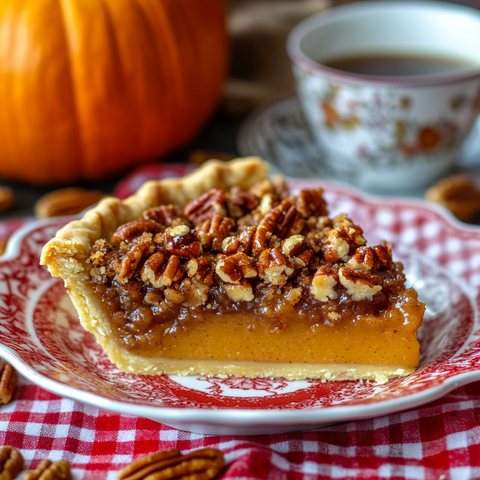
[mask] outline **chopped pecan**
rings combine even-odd
[[[195,224],[198,224],[218,214],[223,216],[227,215],[225,194],[223,190],[217,189],[212,189],[191,202],[184,208],[184,213],[187,218]]]
[[[229,255],[236,253],[245,253],[249,256],[252,252],[253,244],[255,236],[257,229],[256,227],[245,227],[238,236],[234,236],[225,238],[222,244],[223,252],[224,254]]]
[[[196,227],[198,235],[202,244],[205,249],[211,249],[215,251],[222,251],[222,245],[223,241],[227,236],[232,228],[234,227],[235,223],[231,218],[223,217],[220,215],[214,215],[211,219],[207,219]]]
[[[200,283],[208,286],[212,285],[213,281],[213,272],[211,267],[209,263],[203,258],[196,259],[190,259],[185,266],[186,268],[188,277],[196,279]]]
[[[119,269],[118,276],[121,281],[126,280],[132,277],[144,256],[148,251],[150,247],[147,243],[140,243],[132,246],[124,256],[120,264]]]
[[[174,205],[165,205],[167,206],[162,206],[151,208],[147,210],[142,214],[145,219],[152,220],[158,223],[166,226],[171,227],[174,220],[181,216],[181,211]]]
[[[0,480],[13,480],[21,471],[23,469],[24,461],[23,457],[19,451],[15,448],[11,446],[4,446],[0,448]]]
[[[304,225],[304,221],[301,216],[300,212],[291,204],[289,200],[283,200],[281,204],[273,209],[264,216],[259,225],[259,227],[264,227],[268,231],[282,239],[292,235],[300,233]]]
[[[365,299],[372,300],[373,296],[382,289],[382,278],[376,275],[353,270],[347,267],[342,267],[339,271],[339,278],[340,282],[347,290],[347,294],[351,296],[352,300],[356,301]]]
[[[210,448],[204,448],[184,455],[177,449],[159,452],[136,460],[129,465],[118,472],[118,480],[151,480],[160,479],[164,480],[175,479],[204,480],[210,480],[216,477],[220,473],[224,466],[225,462],[222,452],[216,449]]]
[[[383,241],[382,245],[377,245],[373,247],[359,247],[347,263],[347,266],[353,270],[357,270],[365,272],[389,269],[392,267],[392,263],[391,244],[385,241]]]
[[[294,267],[281,251],[277,248],[273,248],[262,251],[258,263],[258,271],[259,275],[266,283],[270,283],[274,285],[284,285],[289,277],[294,273]]]
[[[328,232],[327,237],[323,239],[323,244],[322,248],[325,260],[331,263],[335,263],[341,260],[346,262],[356,250],[358,246],[363,246],[366,242],[363,236],[363,230],[352,222],[344,213],[334,219],[333,227]]]
[[[317,300],[322,302],[326,302],[330,299],[334,299],[338,296],[335,290],[335,286],[339,283],[339,278],[336,272],[332,269],[328,267],[322,266],[316,272],[312,280],[311,290],[310,291],[312,296]]]
[[[141,235],[145,232],[148,232],[153,234],[157,233],[161,230],[161,226],[156,222],[152,220],[144,219],[139,219],[119,226],[112,236],[111,238],[111,242],[114,246],[124,241],[129,241]]]
[[[259,210],[262,215],[265,215],[270,212],[273,208],[277,206],[279,202],[278,203],[277,197],[271,194],[265,194],[261,199],[259,206]]]
[[[251,211],[257,207],[259,203],[259,199],[253,194],[241,191],[238,189],[232,189],[232,192],[226,198],[227,205],[229,216],[234,218],[238,218],[242,216],[246,213]]]
[[[181,291],[173,289],[174,288],[166,288],[164,291],[165,299],[169,302],[176,304],[180,304],[184,302],[185,298]]]
[[[325,200],[323,197],[324,192],[322,188],[315,189],[310,189],[306,190],[302,189],[298,197],[297,209],[298,209],[304,218],[315,216],[315,217],[328,215],[327,205]]]
[[[263,198],[266,194],[271,194],[275,193],[276,189],[272,182],[268,179],[255,183],[250,189],[249,192],[259,198]]]
[[[252,266],[253,260],[244,253],[237,253],[229,256],[221,254],[218,255],[215,270],[217,274],[224,282],[231,283],[240,283],[241,280],[250,278],[254,278],[258,275],[256,269]]]
[[[282,253],[298,268],[306,267],[315,255],[312,249],[310,248],[308,243],[305,237],[301,235],[294,235],[284,240],[282,244]]]
[[[150,283],[154,288],[159,288],[171,286],[173,282],[178,282],[183,278],[184,270],[177,255],[171,255],[167,260],[164,254],[159,252],[150,256],[143,266],[141,273],[141,278],[146,283]]]
[[[238,283],[232,283],[222,282],[222,287],[227,295],[235,302],[246,301],[250,301],[254,298],[252,286],[245,280]]]
[[[1,359],[0,360],[0,404],[5,404],[9,403],[12,397],[16,387],[17,379],[17,373],[13,367],[8,363]]]
[[[35,470],[28,472],[23,475],[22,480],[71,480],[72,478],[69,461],[61,460],[54,463],[47,459],[46,460],[42,460]]]
[[[200,282],[197,278],[193,277],[194,278],[187,278],[183,280],[180,286],[180,289],[185,298],[185,305],[188,306],[195,307],[203,305],[207,302],[209,294],[209,285]]]
[[[187,258],[198,257],[202,252],[202,245],[195,230],[191,230],[185,225],[181,225],[171,228],[167,228],[164,235],[164,245],[167,251],[182,258]]]

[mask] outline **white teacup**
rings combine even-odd
[[[369,189],[399,191],[426,185],[444,173],[455,161],[462,143],[470,131],[480,111],[480,12],[466,7],[433,1],[397,1],[393,2],[366,2],[347,5],[308,18],[295,27],[288,38],[288,51],[292,61],[300,102],[315,139],[324,152],[329,166],[337,172],[338,176]],[[408,54],[459,59],[468,64],[464,69],[426,75],[398,76],[372,76],[349,73],[326,67],[323,62],[372,54]]]

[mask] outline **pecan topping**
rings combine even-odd
[[[167,228],[164,237],[164,244],[167,251],[182,258],[187,258],[198,257],[202,252],[202,245],[195,230],[190,230],[186,225],[180,225],[173,228]]]
[[[258,263],[259,276],[267,283],[281,286],[285,284],[289,276],[293,275],[294,267],[281,251],[277,248],[273,248],[262,251]]]
[[[351,296],[352,300],[356,301],[365,299],[372,300],[373,296],[382,289],[382,278],[376,275],[353,270],[347,267],[344,267],[339,269],[339,276],[340,282],[347,290],[347,294]]]
[[[177,255],[171,255],[167,260],[162,253],[158,252],[149,257],[149,258],[144,265],[141,272],[141,278],[145,283],[149,283],[156,288],[168,287],[174,282],[180,281],[183,277],[184,270]]]
[[[391,253],[391,244],[387,242],[383,241],[382,245],[378,245],[373,247],[359,247],[355,253],[346,264],[351,270],[357,270],[365,272],[390,269],[393,263]]]
[[[215,270],[217,274],[224,282],[231,283],[240,283],[241,280],[249,278],[255,278],[257,275],[257,271],[252,265],[253,259],[242,253],[237,253],[230,256],[219,254],[218,256]]]
[[[322,188],[316,188],[318,189],[301,190],[298,199],[297,208],[300,212],[304,218],[312,216],[324,216],[328,215],[327,205],[325,200],[323,197],[323,192],[324,192]]]
[[[222,245],[223,241],[227,236],[232,228],[234,227],[235,223],[231,218],[225,217],[225,218],[220,215],[216,215],[212,218],[206,220],[197,226],[196,229],[201,242],[205,249],[211,249],[215,251],[222,251]]]
[[[276,206],[277,206],[278,202],[274,196],[275,195],[269,194],[265,194],[261,199],[259,207],[260,212],[262,215],[266,215],[268,213]]]
[[[0,359],[0,404],[5,404],[9,403],[12,397],[16,387],[17,379],[17,373],[10,364]]]
[[[147,243],[140,243],[132,246],[125,255],[122,260],[120,264],[118,275],[121,280],[125,280],[131,278],[142,260],[144,256],[150,247]]]
[[[47,459],[46,460],[42,460],[35,470],[28,472],[23,475],[22,480],[71,480],[72,478],[69,462],[63,460],[53,463]]]
[[[253,194],[240,191],[237,189],[239,191],[232,191],[231,195],[227,197],[227,202],[228,212],[231,217],[236,218],[242,217],[245,213],[250,211],[256,208],[259,203],[259,199]]]
[[[118,472],[118,480],[151,480],[158,479],[167,480],[172,479],[209,480],[215,478],[221,471],[225,464],[222,452],[216,449],[208,448],[204,448],[184,455],[177,449],[159,452],[136,460],[129,465]]]
[[[210,286],[213,282],[213,272],[211,267],[209,263],[203,258],[189,260],[185,266],[186,268],[188,277],[194,278],[199,282],[204,285]]]
[[[324,258],[330,263],[335,263],[341,260],[346,262],[359,246],[364,245],[366,241],[363,236],[363,230],[352,222],[344,213],[335,218],[333,228],[328,231],[327,237],[324,241],[323,248]]]
[[[263,198],[266,194],[271,194],[275,193],[275,187],[272,182],[268,179],[258,182],[250,188],[250,193],[254,195],[259,198]]]
[[[334,299],[338,296],[334,288],[339,282],[339,278],[335,271],[329,267],[321,266],[316,272],[313,278],[310,292],[313,297],[317,300],[322,302],[326,302],[330,299]]]
[[[21,454],[16,448],[9,446],[4,446],[0,448],[0,480],[13,480],[20,473],[23,468],[24,462],[23,456]]]
[[[258,227],[264,227],[268,231],[282,239],[292,235],[300,233],[303,227],[304,223],[300,213],[288,200],[284,200],[281,204],[273,209],[268,213],[265,216],[260,223]]]
[[[294,235],[284,240],[282,246],[282,253],[298,268],[306,267],[315,255],[313,251],[309,246],[307,241],[305,237],[301,235]]]
[[[170,227],[176,218],[180,217],[181,213],[177,207],[173,205],[166,206],[161,206],[149,209],[145,211],[143,215],[145,219],[152,220],[160,224]]]
[[[216,215],[227,216],[225,192],[222,190],[216,189],[212,189],[191,202],[184,208],[184,213],[187,218],[195,224],[198,224]]]
[[[148,232],[153,234],[159,232],[161,227],[158,223],[152,220],[144,219],[139,219],[119,226],[112,236],[111,238],[111,242],[114,246],[124,241],[128,241],[133,239],[141,235],[145,232]]]
[[[234,302],[246,301],[250,301],[254,298],[252,286],[245,280],[235,284],[223,282],[222,286],[225,292]]]

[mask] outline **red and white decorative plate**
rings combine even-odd
[[[420,201],[368,197],[342,185],[324,184],[332,214],[345,211],[364,228],[368,242],[374,243],[384,238],[392,242],[396,258],[405,262],[409,282],[415,286],[428,308],[419,336],[421,343],[421,364],[414,374],[382,384],[359,382],[288,381],[284,379],[207,378],[203,377],[134,376],[118,371],[89,333],[83,330],[62,284],[37,263],[43,243],[52,237],[65,220],[55,219],[28,226],[11,239],[5,255],[0,260],[0,354],[26,377],[46,389],[61,395],[114,411],[146,417],[180,429],[203,433],[228,434],[265,434],[313,428],[332,423],[379,416],[415,407],[438,398],[458,386],[480,379],[480,331],[478,323],[478,311],[480,276],[480,229],[463,225],[439,209]],[[292,187],[297,188],[309,182],[293,182]]]

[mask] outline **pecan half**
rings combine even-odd
[[[48,218],[57,216],[72,215],[79,213],[98,202],[105,194],[95,191],[89,191],[82,188],[72,187],[63,189],[55,190],[41,197],[36,203],[34,209],[37,218]]]
[[[222,452],[216,449],[210,448],[197,450],[185,455],[181,454],[180,450],[176,449],[161,452],[138,459],[119,471],[118,476],[118,480],[151,480],[160,479],[164,480],[175,479],[204,480],[210,480],[216,477],[220,473],[224,466],[225,462]]]
[[[4,446],[0,448],[0,480],[12,480],[20,473],[23,468],[24,462],[23,456],[21,454],[16,448],[9,446]]]
[[[257,207],[260,201],[258,197],[253,194],[241,191],[239,189],[235,190],[232,190],[231,194],[226,197],[226,199],[229,216],[234,218],[238,218],[242,216],[246,213],[251,211]]]
[[[268,231],[282,239],[292,235],[300,233],[303,227],[304,222],[299,211],[291,204],[289,200],[283,200],[281,204],[273,209],[264,216],[259,225],[259,227],[264,227]]]
[[[9,403],[12,397],[16,387],[17,379],[17,373],[13,367],[8,363],[0,359],[0,404],[5,404]]]
[[[198,224],[218,214],[218,215],[227,216],[226,200],[224,191],[219,189],[212,189],[191,202],[184,208],[184,213],[187,218],[195,224]]]
[[[181,225],[171,228],[167,228],[164,235],[164,245],[167,251],[182,258],[187,258],[198,257],[202,252],[202,245],[195,230],[190,230],[186,225]]]
[[[204,285],[210,286],[213,282],[213,272],[211,267],[209,263],[203,258],[199,258],[197,259],[192,259],[187,262],[185,266],[187,273],[188,277],[194,278],[199,282]]]
[[[272,236],[272,233],[268,231],[264,226],[257,227],[254,235],[252,244],[251,251],[253,257],[258,258],[262,252],[266,249],[270,240]]]
[[[207,219],[196,227],[198,235],[202,244],[205,249],[211,249],[215,251],[222,251],[222,245],[223,241],[228,235],[236,223],[230,218],[219,215],[215,215],[211,219]]]
[[[357,270],[365,272],[390,269],[392,266],[391,244],[385,241],[383,241],[382,245],[377,245],[373,247],[359,247],[347,263],[348,267],[353,270]]]
[[[111,239],[111,243],[115,245],[120,243],[123,241],[129,241],[141,235],[146,232],[154,234],[159,232],[161,230],[161,226],[156,222],[152,220],[144,219],[139,219],[119,226],[112,236]]]
[[[330,299],[334,299],[338,296],[335,290],[335,286],[339,283],[339,278],[336,272],[332,269],[328,267],[322,266],[316,272],[313,278],[310,292],[313,297],[317,300],[322,302],[326,302]]]
[[[23,475],[22,480],[71,480],[72,478],[69,461],[61,460],[54,463],[47,459],[46,460],[42,460],[35,470],[27,472]]]
[[[183,278],[184,270],[177,255],[172,255],[167,259],[164,254],[159,252],[150,256],[143,266],[141,273],[141,278],[146,283],[150,283],[154,288],[159,288],[171,286],[173,282],[179,281]]]
[[[305,237],[301,235],[294,235],[284,240],[282,244],[282,252],[297,268],[301,268],[307,266],[315,255],[312,249],[310,248],[308,243]]]
[[[277,248],[273,248],[262,251],[258,263],[258,272],[260,277],[267,283],[281,286],[285,284],[289,276],[293,275],[294,267],[281,251]]]
[[[148,251],[150,247],[147,243],[140,243],[132,246],[124,256],[121,262],[119,267],[118,276],[121,281],[126,280],[132,277],[143,258]]]
[[[252,265],[253,259],[242,253],[237,253],[229,256],[221,254],[218,255],[215,270],[217,274],[224,282],[231,283],[240,283],[241,280],[249,278],[255,278],[257,275],[257,271]]]
[[[175,219],[181,216],[181,211],[176,206],[172,205],[165,205],[167,206],[162,206],[151,208],[147,210],[143,213],[143,217],[148,220],[152,220],[166,226],[170,227]]]
[[[312,216],[327,216],[328,214],[327,205],[325,199],[322,197],[324,192],[322,188],[303,190],[301,190],[298,197],[297,208],[300,212],[304,218]]]
[[[13,204],[14,200],[14,196],[12,188],[0,186],[0,212],[4,211],[11,207]]]
[[[365,299],[372,300],[374,295],[382,290],[382,278],[376,275],[353,270],[347,267],[342,267],[339,271],[339,277],[340,283],[347,289],[347,294],[351,296],[352,300],[357,301]]]

